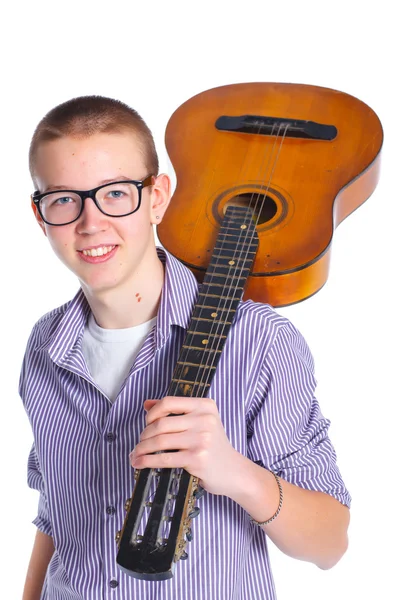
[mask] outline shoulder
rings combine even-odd
[[[258,331],[269,336],[271,339],[275,339],[282,328],[289,328],[293,327],[289,320],[285,317],[277,312],[272,306],[268,304],[258,303],[251,300],[248,300],[239,304],[233,324],[235,328],[244,328],[249,329],[255,333]]]
[[[234,321],[234,328],[240,331],[242,339],[248,339],[250,345],[258,345],[264,356],[271,353],[279,354],[282,359],[289,356],[293,359],[300,360],[309,370],[314,371],[314,362],[311,352],[305,339],[301,333],[289,319],[278,312],[270,305],[261,303],[257,303],[249,300],[248,301],[240,303]]]
[[[73,299],[46,313],[41,317],[38,320],[33,327],[27,343],[27,350],[34,351],[38,349],[43,345],[47,343],[59,326],[70,306],[73,301]]]

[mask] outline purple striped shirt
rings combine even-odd
[[[242,508],[226,497],[207,494],[199,501],[200,516],[193,521],[193,540],[188,547],[189,559],[178,562],[173,579],[160,582],[148,582],[131,578],[117,568],[115,534],[123,525],[125,500],[131,496],[134,485],[134,471],[130,465],[129,454],[137,443],[145,424],[144,399],[163,397],[166,393],[198,292],[194,276],[172,256],[159,249],[159,257],[165,264],[165,281],[156,326],[151,330],[114,403],[110,402],[93,381],[85,363],[81,346],[83,332],[90,309],[81,290],[70,302],[42,317],[35,326],[29,340],[21,372],[20,393],[33,429],[34,441],[28,464],[28,484],[40,492],[38,514],[34,522],[39,529],[53,538],[56,549],[48,568],[42,598],[49,600],[131,600],[135,599],[158,600],[273,600],[276,596],[270,568],[266,533],[251,523]],[[313,360],[304,339],[289,321],[269,306],[248,301],[240,304],[208,395],[216,401],[228,438],[238,451],[288,481],[306,489],[324,491],[348,506],[351,500],[336,465],[336,455],[327,434],[330,422],[322,416],[314,392]]]

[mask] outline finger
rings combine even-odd
[[[144,401],[143,405],[146,412],[145,419],[146,425],[148,422],[148,415],[149,411],[161,400],[153,399],[148,399]]]
[[[173,414],[177,415],[195,413],[202,414],[210,412],[217,412],[216,404],[211,398],[194,398],[166,396],[151,408],[147,416],[147,423],[149,424],[158,419]]]
[[[177,433],[186,431],[190,429],[195,429],[196,423],[194,419],[189,415],[175,415],[173,416],[163,417],[154,421],[146,426],[146,427],[141,434],[140,439],[142,441],[154,437],[165,434]]]
[[[144,401],[144,408],[146,411],[147,412],[161,400],[153,399],[148,399]]]
[[[157,469],[168,468],[183,468],[189,471],[188,465],[190,464],[191,454],[189,450],[183,450],[176,452],[164,452],[157,454],[147,454],[139,457],[132,462],[132,466],[138,469],[153,468]]]
[[[173,433],[149,438],[139,442],[130,455],[131,459],[131,462],[142,456],[154,453],[174,450],[177,451],[186,450],[192,447],[194,436],[187,432],[182,433]]]

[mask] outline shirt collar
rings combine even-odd
[[[189,325],[194,305],[197,299],[198,293],[198,284],[192,272],[174,257],[163,249],[157,247],[157,253],[159,258],[165,267],[165,277],[164,282],[157,319],[156,346],[157,348],[161,347],[169,335],[171,326],[175,325],[187,329]]]
[[[165,268],[164,283],[158,312],[155,339],[157,350],[164,344],[170,333],[171,326],[175,325],[187,329],[198,293],[198,284],[192,272],[170,254],[163,249],[157,247],[157,254]],[[47,349],[52,360],[58,364],[62,364],[67,360],[70,353],[82,336],[90,311],[90,307],[81,288],[69,303],[53,312],[61,314],[58,323],[39,349]]]
[[[41,347],[43,349],[48,349],[49,355],[52,360],[58,364],[64,363],[73,349],[81,338],[90,312],[90,307],[81,288],[71,301],[59,309],[61,313],[61,317],[53,332]],[[62,313],[64,308],[64,315]]]

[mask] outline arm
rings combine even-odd
[[[306,490],[280,479],[283,492],[283,501],[282,508],[277,518],[262,528],[270,538],[283,552],[291,557],[312,562],[322,569],[328,569],[334,566],[347,550],[347,530],[349,523],[349,509],[331,496],[323,492]],[[263,522],[274,515],[279,503],[279,490],[274,476],[267,470],[239,454],[235,462],[236,475],[232,480],[228,495],[245,509],[256,521]]]
[[[48,565],[54,552],[54,548],[53,539],[39,530],[37,530],[31,557],[28,568],[23,594],[22,600],[40,600],[41,593]]]
[[[312,562],[324,569],[332,567],[346,551],[350,497],[344,485],[337,467],[335,452],[327,434],[330,422],[322,416],[314,394],[316,386],[312,356],[301,334],[286,320],[282,320],[271,342],[271,336],[261,319],[257,350],[251,345],[246,348],[252,361],[251,368],[258,374],[254,385],[249,387],[243,403],[246,408],[246,423],[238,423],[238,427],[247,427],[247,442],[246,457],[233,448],[225,432],[215,403],[212,399],[167,397],[159,401],[149,400],[145,402],[147,425],[131,458],[132,465],[138,468],[153,467],[182,467],[199,478],[207,491],[229,497],[240,505],[257,521],[262,522],[273,516],[278,506],[279,492],[272,471],[280,477],[284,495],[282,510],[276,519],[263,529],[281,550],[292,557]],[[162,452],[171,449],[178,449],[175,453]]]
[[[148,411],[146,428],[131,457],[132,466],[139,468],[184,468],[193,475],[199,477],[204,488],[211,493],[226,495],[238,503],[257,521],[266,520],[275,513],[279,500],[279,492],[275,479],[271,473],[240,454],[231,445],[226,435],[214,401],[207,398],[189,398],[167,397],[160,401],[148,400],[144,405]],[[284,497],[283,506],[278,518],[263,528],[278,547],[288,555],[317,564],[321,568],[329,568],[335,564],[346,550],[349,510],[334,498],[322,492],[307,490],[281,480]],[[163,451],[171,449],[180,449],[173,453]],[[180,416],[167,417],[172,413]],[[153,452],[163,452],[156,456]]]

